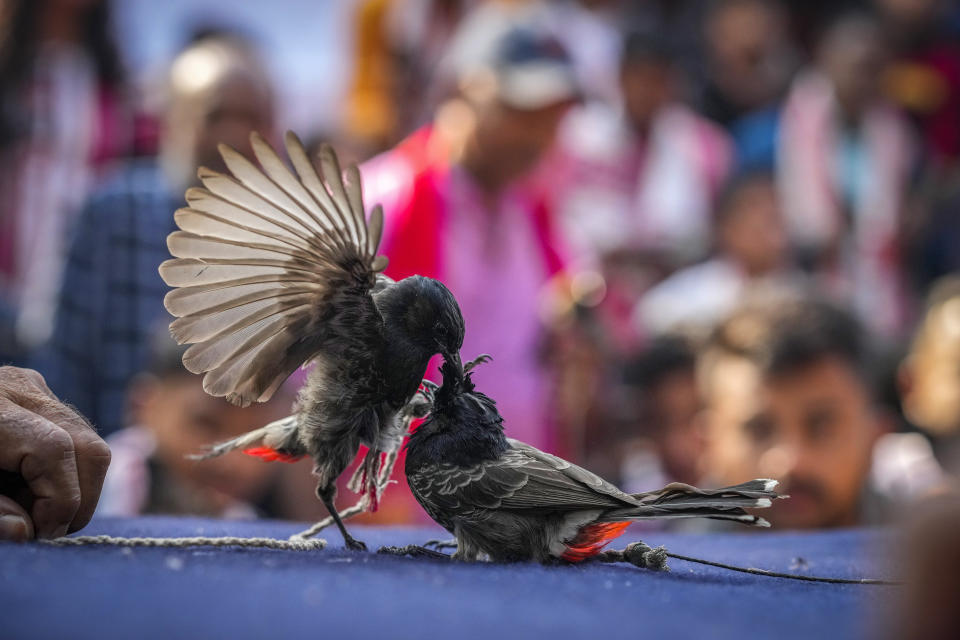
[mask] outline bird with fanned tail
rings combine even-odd
[[[166,309],[177,318],[169,326],[179,344],[191,343],[182,360],[189,371],[203,375],[204,390],[240,406],[266,401],[299,366],[313,365],[291,416],[214,447],[199,458],[218,456],[238,448],[272,461],[312,457],[318,493],[350,549],[366,548],[348,533],[334,505],[337,480],[364,444],[370,449],[350,484],[374,509],[411,420],[426,413],[428,405],[418,391],[430,357],[438,353],[457,363],[465,329],[458,304],[448,289],[436,280],[415,275],[397,282],[382,274],[388,260],[377,253],[384,223],[382,209],[375,205],[367,220],[362,199],[360,175],[355,165],[342,172],[336,154],[328,145],[321,148],[319,173],[295,134],[287,133],[285,143],[292,170],[260,135],[253,133],[250,142],[259,167],[233,149],[221,145],[220,152],[231,175],[200,168],[201,185],[186,191],[187,206],[174,213],[179,230],[169,235],[168,246],[173,258],[160,265],[160,275],[173,289],[165,298]]]

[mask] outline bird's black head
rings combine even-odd
[[[433,407],[428,417],[411,436],[408,445],[407,468],[423,463],[448,463],[460,466],[466,466],[498,457],[508,446],[503,430],[502,418],[493,400],[475,389],[470,373],[466,371],[458,360],[446,359],[441,368],[443,383],[435,393]]]
[[[464,337],[464,321],[458,303],[447,287],[437,280],[419,276],[410,277],[413,298],[405,307],[403,311],[404,326],[409,337],[430,353],[440,353],[448,360],[459,362],[459,353]]]

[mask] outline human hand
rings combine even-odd
[[[110,449],[84,418],[56,398],[38,372],[6,366],[0,368],[0,540],[25,540],[35,538],[54,538],[79,529],[88,523],[95,510],[110,459]]]

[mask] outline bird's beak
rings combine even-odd
[[[461,359],[459,353],[456,352],[452,353],[445,353],[444,356],[445,360],[453,364],[458,372],[463,373],[463,367]]]

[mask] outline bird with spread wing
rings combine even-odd
[[[418,392],[430,357],[438,353],[457,363],[465,329],[459,305],[441,282],[416,275],[396,282],[383,274],[388,260],[377,253],[384,224],[382,208],[375,205],[367,220],[362,199],[360,175],[355,165],[343,172],[331,147],[321,148],[319,173],[295,134],[287,133],[285,143],[292,170],[260,135],[253,133],[250,140],[259,167],[232,148],[221,145],[220,152],[231,175],[200,168],[202,186],[186,190],[187,206],[174,213],[179,230],[167,237],[172,259],[160,265],[160,275],[173,289],[165,298],[165,307],[176,318],[169,327],[179,344],[191,343],[182,359],[187,370],[203,375],[204,390],[241,406],[266,401],[300,365],[313,367],[289,417],[213,447],[199,458],[218,456],[237,449],[271,460],[291,460],[310,455],[318,481],[317,492],[350,549],[366,548],[348,533],[335,507],[336,482],[363,444],[370,448],[350,485],[364,496],[362,506],[375,508],[412,418],[424,416],[429,406]]]

